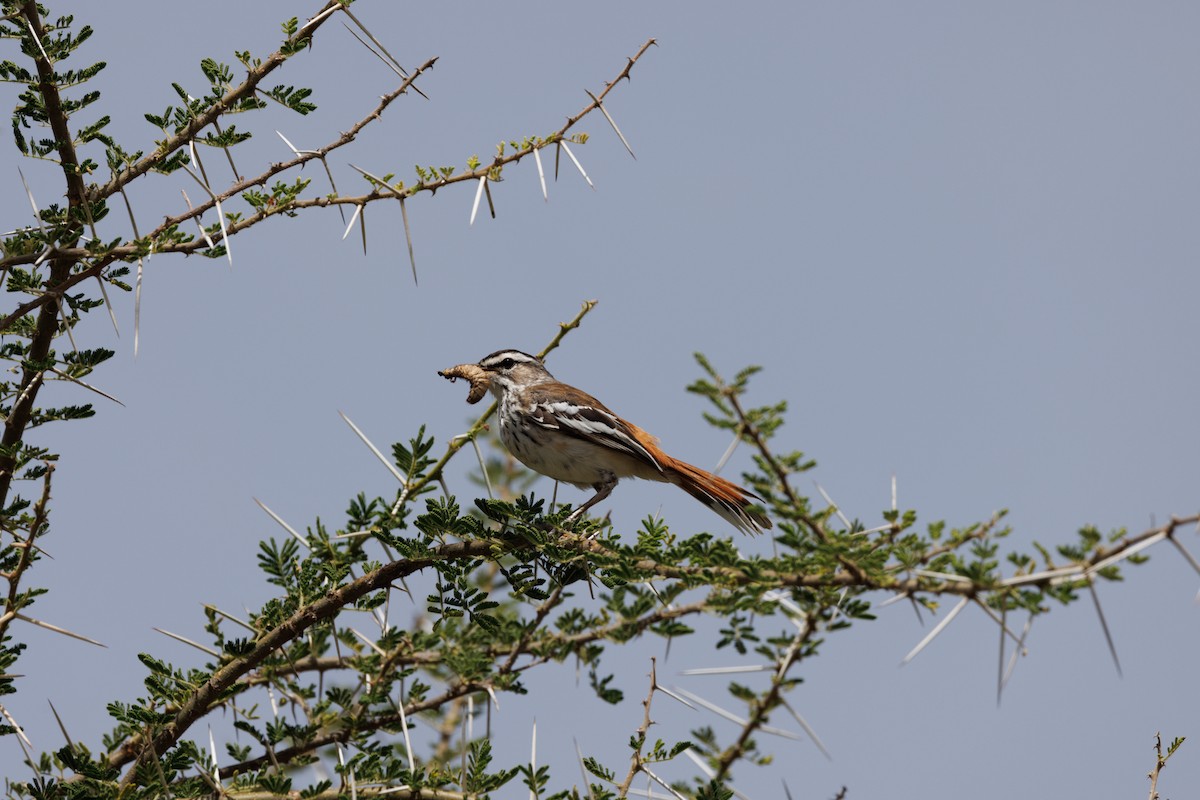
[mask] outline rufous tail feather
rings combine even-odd
[[[749,534],[759,534],[772,527],[771,520],[751,507],[755,501],[761,500],[756,495],[728,480],[682,461],[671,459],[664,470],[669,481],[678,486],[728,521],[742,532]]]

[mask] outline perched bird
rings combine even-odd
[[[509,451],[527,467],[556,480],[597,491],[595,495],[576,509],[567,520],[578,519],[586,510],[608,497],[621,478],[639,478],[675,484],[745,533],[759,533],[772,527],[770,519],[750,506],[760,498],[732,482],[663,453],[655,437],[621,418],[588,393],[555,380],[537,357],[507,348],[484,357],[473,371],[481,389],[483,380],[499,402],[500,437]]]

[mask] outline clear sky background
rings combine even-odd
[[[633,162],[599,115],[581,125],[593,138],[576,151],[597,186],[593,193],[566,163],[544,204],[532,161],[509,169],[493,191],[499,217],[467,224],[474,192],[463,185],[409,203],[421,285],[412,286],[398,207],[369,207],[367,256],[334,211],[277,221],[233,240],[233,262],[153,257],[145,273],[139,357],[132,357],[132,297],[118,297],[121,339],[97,312],[75,333],[80,345],[119,350],[93,379],[126,407],[100,402],[96,419],[34,432],[60,454],[49,553],[31,577],[51,589],[34,614],[107,643],[103,650],[25,627],[20,692],[4,701],[42,751],[63,744],[46,701],[51,698],[75,739],[94,743],[108,726],[103,704],[140,696],[143,650],[189,665],[204,659],[151,630],[152,625],[200,638],[202,601],[239,611],[270,596],[254,564],[259,539],[287,535],[253,504],[256,496],[299,529],[320,517],[336,525],[351,496],[393,493],[395,483],[336,415],[341,409],[381,446],[410,437],[423,422],[441,443],[463,430],[472,410],[434,371],[509,346],[536,352],[587,298],[601,302],[548,366],[660,438],[671,454],[711,468],[729,442],[702,422],[703,401],[685,393],[699,349],[726,373],[761,363],[748,402],[791,404],[777,446],[801,449],[819,462],[812,474],[849,515],[876,525],[896,474],[901,506],[960,527],[1008,507],[1015,547],[1069,541],[1082,524],[1135,531],[1200,508],[1197,325],[1200,183],[1200,6],[1171,2],[612,4],[363,3],[354,10],[406,65],[441,57],[421,86],[431,99],[404,97],[332,164],[344,194],[363,190],[347,162],[412,181],[412,164],[459,165],[503,140],[550,133],[652,36],[660,41],[607,103],[639,157]],[[761,739],[778,757],[769,769],[738,769],[734,782],[751,797],[829,797],[845,784],[851,797],[1130,797],[1145,793],[1154,733],[1193,736],[1167,768],[1160,788],[1177,797],[1200,784],[1199,576],[1166,544],[1121,584],[1099,587],[1125,675],[1118,677],[1090,603],[1057,610],[1034,626],[1026,656],[996,707],[996,627],[971,609],[909,666],[897,664],[926,631],[903,603],[829,640],[793,698],[834,756],[827,762],[811,744]],[[283,18],[313,14],[318,2],[51,4],[98,29],[80,60],[110,62],[97,84],[119,141],[149,149],[156,132],[141,116],[176,102],[171,80],[201,94],[200,58],[274,50]],[[319,111],[305,119],[274,110],[238,121],[256,137],[235,154],[243,174],[289,156],[275,128],[301,148],[323,145],[368,111],[395,78],[335,23],[276,82],[313,86]],[[502,701],[502,758],[524,759],[533,716],[563,744],[543,746],[559,787],[578,778],[569,737],[618,766],[640,717],[651,645],[609,662],[630,701],[613,710],[577,690],[569,665],[528,699]],[[738,535],[680,491],[660,484],[623,484],[604,506],[623,529],[659,512],[678,530]],[[60,200],[54,165],[21,161],[7,144],[0,207],[10,228],[30,221],[18,163],[42,205]],[[681,669],[755,662],[728,652],[676,645],[659,675],[726,705],[722,679],[681,678]],[[143,231],[201,193],[185,175],[153,178],[131,196]],[[735,728],[709,715],[659,705],[660,736],[679,740],[704,723],[729,736]],[[0,740],[0,773],[24,778],[15,739]],[[469,497],[464,457],[451,489]],[[123,210],[113,209],[110,231],[125,233]],[[92,400],[68,388],[47,399]],[[750,466],[740,451],[725,474]],[[229,172],[210,154],[209,175]]]

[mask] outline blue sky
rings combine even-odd
[[[504,140],[554,131],[651,36],[659,41],[607,103],[639,157],[634,162],[599,116],[584,122],[592,140],[575,150],[597,187],[592,192],[566,163],[544,204],[532,162],[511,168],[493,191],[499,217],[467,224],[474,192],[460,187],[409,203],[421,286],[413,288],[397,208],[368,208],[368,254],[333,212],[280,221],[233,240],[234,263],[153,257],[145,273],[139,357],[132,358],[132,297],[117,298],[122,338],[97,314],[75,336],[120,353],[94,380],[126,405],[100,404],[97,419],[36,433],[60,453],[50,554],[33,575],[54,591],[35,606],[39,617],[106,642],[106,651],[30,629],[20,694],[4,701],[43,751],[61,746],[48,697],[77,739],[96,740],[107,701],[139,694],[142,650],[187,663],[193,653],[153,632],[153,625],[198,637],[203,601],[238,610],[268,596],[253,566],[259,539],[283,534],[252,502],[256,496],[299,529],[319,517],[337,523],[350,496],[393,492],[392,480],[336,415],[341,409],[380,445],[409,437],[422,422],[442,442],[465,429],[470,410],[435,371],[507,346],[536,352],[586,298],[601,302],[548,366],[660,438],[672,455],[712,467],[729,442],[702,422],[703,402],[682,389],[699,375],[691,354],[699,349],[727,373],[759,363],[749,402],[790,402],[779,447],[801,449],[819,462],[813,475],[850,516],[876,522],[897,476],[900,506],[962,526],[1008,507],[1015,546],[1068,541],[1080,525],[1138,530],[1198,508],[1197,319],[1200,190],[1198,8],[1188,3],[882,3],[534,5],[361,3],[355,11],[405,64],[440,56],[419,97],[404,98],[332,164],[343,193],[361,189],[347,162],[411,180],[413,164],[462,164]],[[995,700],[996,628],[970,611],[909,666],[896,665],[925,632],[903,603],[828,643],[793,698],[834,755],[827,763],[811,745],[772,741],[776,765],[735,775],[749,796],[829,796],[846,784],[852,796],[1116,796],[1145,791],[1154,733],[1199,736],[1197,576],[1165,545],[1122,583],[1099,589],[1125,672],[1117,677],[1094,612],[1085,602],[1040,621],[999,709]],[[122,2],[97,15],[91,3],[54,4],[98,29],[82,58],[110,62],[97,84],[119,140],[148,149],[156,131],[141,118],[175,101],[171,80],[200,93],[199,59],[274,48],[282,18],[312,14],[318,4],[221,2],[177,20],[186,34],[163,32],[161,3]],[[243,174],[288,156],[274,129],[302,148],[326,143],[368,110],[394,79],[337,24],[279,81],[314,87],[318,112],[304,119],[274,111],[238,122],[256,135],[236,156]],[[606,710],[582,699],[567,668],[536,698],[503,706],[513,759],[522,758],[532,718],[578,697],[581,721],[554,721],[588,748],[623,743],[641,718],[637,703]],[[628,483],[604,504],[620,527],[659,512],[679,531],[719,530],[720,520],[670,486]],[[155,177],[130,195],[144,228],[200,192],[183,177]],[[678,648],[658,673],[719,700],[722,681],[679,678],[678,669],[739,663],[735,654]],[[1163,776],[1165,793],[1200,784],[1200,758],[1187,743]],[[653,646],[611,664],[630,698],[641,698]],[[12,226],[29,220],[12,147],[1,206]],[[20,163],[42,204],[62,193],[51,164]],[[721,721],[663,708],[662,737]],[[576,775],[569,744],[545,751],[562,783]],[[19,776],[17,743],[5,739],[0,770]],[[469,495],[465,458],[453,489]],[[740,451],[725,474],[749,467]]]

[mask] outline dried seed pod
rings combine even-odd
[[[466,379],[472,384],[466,401],[471,404],[477,403],[485,394],[488,390],[489,382],[485,371],[476,364],[467,364],[457,365],[437,373],[452,382],[461,377]]]

